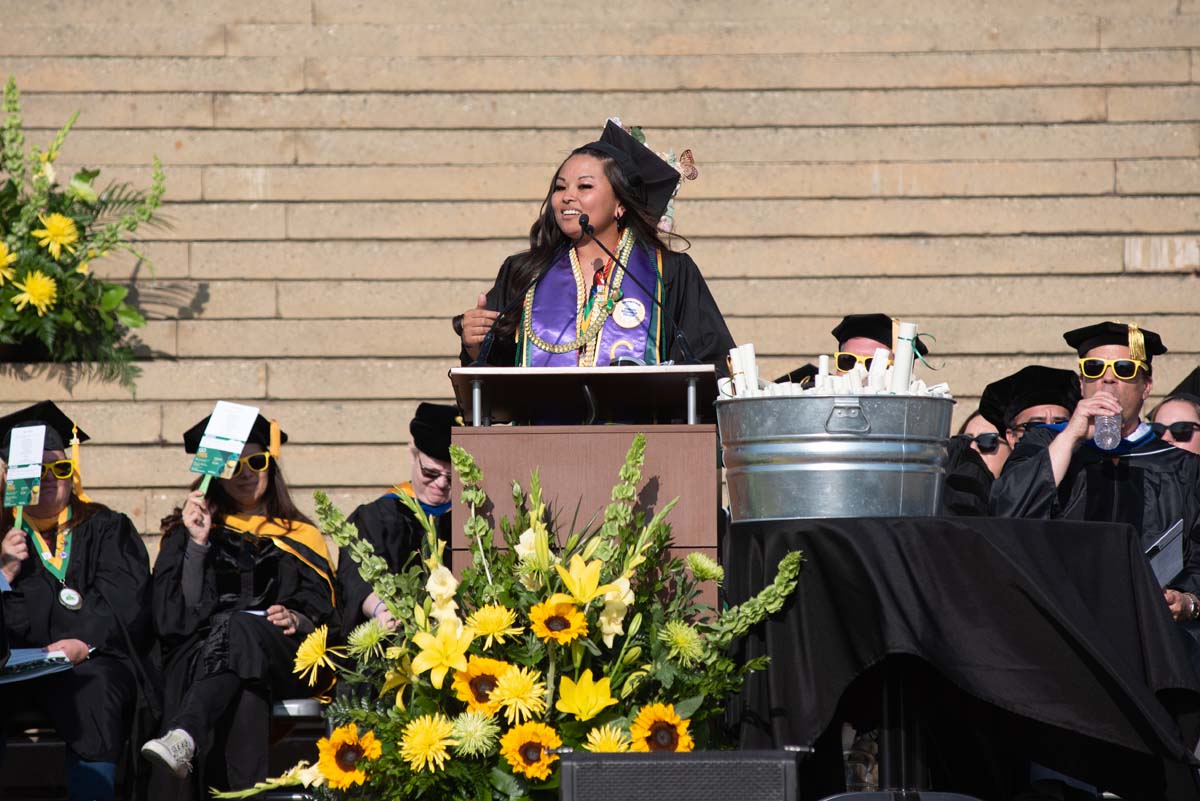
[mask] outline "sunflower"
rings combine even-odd
[[[469,711],[493,715],[500,709],[500,703],[491,697],[502,677],[512,666],[505,662],[472,655],[468,658],[466,669],[455,672],[452,687],[459,700],[464,701]]]
[[[18,312],[23,310],[28,305],[33,305],[37,311],[39,317],[44,316],[45,312],[55,305],[57,298],[57,285],[53,278],[47,276],[38,269],[25,276],[24,283],[13,281],[13,286],[23,291],[12,296],[10,300],[15,305]]]
[[[689,721],[680,718],[676,713],[672,704],[650,704],[643,707],[633,722],[630,730],[632,741],[630,749],[636,752],[687,752],[693,749],[693,740],[688,733]]]
[[[374,736],[373,732],[368,731],[360,739],[356,723],[336,728],[328,738],[323,738],[318,741],[319,760],[318,767],[330,787],[336,789],[346,789],[355,784],[362,784],[366,779],[366,774],[360,767],[362,760],[373,760],[379,758],[382,752],[381,744]]]
[[[11,266],[17,261],[18,255],[9,251],[6,243],[0,240],[0,287],[6,280],[11,282],[16,274]]]
[[[39,219],[45,227],[31,232],[33,236],[39,239],[39,245],[48,249],[52,257],[57,261],[61,257],[61,252],[64,247],[71,253],[76,252],[72,246],[79,238],[75,222],[72,218],[58,213],[53,213],[47,216],[39,215]]]
[[[414,772],[425,770],[435,772],[443,767],[449,755],[448,747],[458,745],[452,737],[452,723],[444,716],[439,714],[421,716],[409,722],[405,727],[401,736],[400,751],[402,757]]]
[[[630,751],[630,737],[624,730],[612,723],[608,723],[593,729],[588,733],[584,747],[588,751],[598,753],[621,753]]]
[[[328,626],[322,625],[309,634],[301,644],[298,649],[294,659],[293,672],[301,678],[307,678],[309,687],[315,686],[319,670],[324,666],[335,672],[337,668],[332,660],[331,656],[345,656],[342,648],[327,646]]]
[[[562,745],[562,741],[552,728],[540,722],[528,722],[510,729],[501,739],[501,753],[508,761],[513,771],[535,779],[546,780],[550,774],[550,765],[558,759],[557,755],[549,753],[550,749],[557,749]]]
[[[500,678],[490,697],[492,701],[496,702],[504,709],[505,717],[511,725],[544,713],[546,707],[545,696],[546,689],[544,683],[540,681],[540,673],[531,669],[512,666],[500,676]]]
[[[467,626],[475,630],[477,636],[486,638],[482,649],[486,650],[490,648],[494,639],[497,644],[504,644],[505,637],[518,635],[524,631],[523,627],[515,626],[516,616],[514,612],[501,604],[490,604],[479,608],[467,618]]]
[[[530,610],[531,629],[535,635],[544,640],[552,640],[564,646],[575,639],[588,633],[587,623],[583,613],[579,611],[572,602],[556,602],[552,599],[534,606]]]

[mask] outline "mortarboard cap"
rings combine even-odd
[[[73,436],[74,423],[52,401],[42,401],[0,418],[0,457],[7,461],[11,440],[12,429],[41,425],[47,426],[43,450],[66,450]],[[77,435],[80,442],[88,441],[89,436],[81,430],[77,430]]]
[[[811,363],[807,363],[776,379],[774,383],[786,383],[790,382],[806,387],[812,386],[813,381],[818,372],[818,368]]]
[[[1068,345],[1075,349],[1081,358],[1094,348],[1109,345],[1120,345],[1130,348],[1130,358],[1151,364],[1153,357],[1168,352],[1166,347],[1157,333],[1141,328],[1136,324],[1107,321],[1072,330],[1062,335]]]
[[[458,425],[459,411],[455,406],[427,403],[422,402],[418,407],[409,427],[413,445],[421,452],[435,459],[446,461],[450,460],[449,447],[451,443],[451,428]]]
[[[980,414],[1002,433],[1009,427],[1009,423],[1022,411],[1031,407],[1045,405],[1059,405],[1072,412],[1080,397],[1079,379],[1076,372],[1037,365],[1030,365],[1013,374],[987,385],[980,398]]]
[[[1200,367],[1197,367],[1177,386],[1168,394],[1167,398],[1185,398],[1200,404]]]
[[[616,162],[635,193],[653,219],[657,220],[663,216],[681,178],[681,173],[613,121],[609,119],[599,140],[576,150],[588,149],[597,150],[611,157]]]
[[[842,320],[831,332],[832,336],[836,339],[839,345],[853,338],[860,337],[868,338],[885,344],[890,350],[893,342],[893,318],[881,313],[873,314],[853,314],[845,316]],[[915,343],[916,351],[923,356],[928,355],[928,347],[918,338]]]
[[[259,414],[254,423],[246,441],[261,445],[269,450],[274,457],[278,457],[278,447],[288,441],[288,435],[277,427],[279,425]],[[196,453],[211,416],[210,414],[186,431],[183,436],[185,451],[190,454]],[[272,437],[273,429],[278,432],[278,443],[272,443]]]

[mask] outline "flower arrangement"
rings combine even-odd
[[[561,749],[613,752],[687,751],[724,745],[720,721],[725,700],[739,689],[747,672],[765,667],[765,657],[738,664],[727,653],[731,641],[781,607],[794,589],[802,562],[798,551],[783,559],[773,584],[742,606],[718,613],[700,602],[701,582],[721,582],[723,569],[703,554],[670,557],[671,534],[665,518],[673,502],[648,519],[635,505],[644,457],[645,437],[636,436],[600,525],[559,538],[548,518],[536,472],[527,491],[513,482],[516,520],[499,523],[506,549],[496,548],[488,522],[474,512],[486,502],[479,469],[467,452],[453,445],[450,452],[470,514],[464,525],[474,556],[458,580],[447,567],[433,525],[413,499],[400,496],[426,528],[420,563],[396,575],[320,492],[316,493],[321,528],[352,553],[362,574],[399,622],[393,632],[370,620],[351,631],[344,648],[329,647],[324,629],[311,634],[296,657],[296,672],[315,683],[318,668],[333,666],[340,680],[339,697],[325,709],[333,733],[319,742],[317,764],[301,763],[283,776],[226,797],[245,797],[266,789],[303,784],[320,798],[526,799],[555,792]]]
[[[152,185],[148,192],[135,191],[127,184],[114,184],[97,191],[98,170],[80,169],[64,187],[56,182],[55,162],[79,114],[74,114],[44,151],[36,147],[26,149],[18,88],[10,76],[4,91],[5,122],[0,147],[0,165],[7,177],[0,189],[0,345],[39,343],[51,362],[92,362],[103,377],[119,380],[129,388],[138,374],[131,345],[121,343],[128,331],[145,325],[143,316],[127,302],[128,288],[98,279],[91,270],[92,263],[118,249],[137,253],[126,239],[143,224],[162,222],[155,217],[165,190],[165,177],[157,157],[154,161]]]

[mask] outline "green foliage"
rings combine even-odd
[[[5,86],[3,135],[0,139],[0,165],[7,176],[0,176],[0,312],[0,344],[40,347],[46,361],[93,364],[96,376],[118,381],[131,390],[140,371],[134,362],[135,352],[128,333],[145,325],[144,316],[129,302],[128,289],[95,277],[94,262],[120,250],[128,251],[144,261],[129,240],[143,225],[163,225],[158,213],[165,190],[165,174],[159,160],[154,158],[151,188],[145,193],[124,184],[113,184],[101,191],[96,188],[99,170],[80,169],[61,187],[53,167],[79,114],[73,115],[43,150],[25,145],[19,91],[11,76]]]

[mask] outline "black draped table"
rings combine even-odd
[[[934,788],[1005,800],[1025,782],[1030,759],[1129,798],[1197,798],[1189,761],[1200,730],[1200,681],[1192,667],[1185,637],[1173,622],[1131,526],[1103,524],[982,518],[875,518],[734,524],[724,542],[728,602],[739,603],[772,579],[779,560],[790,550],[801,549],[806,557],[795,596],[783,610],[751,633],[744,643],[744,656],[770,655],[770,667],[751,677],[732,709],[744,748],[778,747],[840,741],[840,722],[848,718],[860,727],[878,724],[881,676],[900,663],[909,679],[908,702],[927,723]]]

